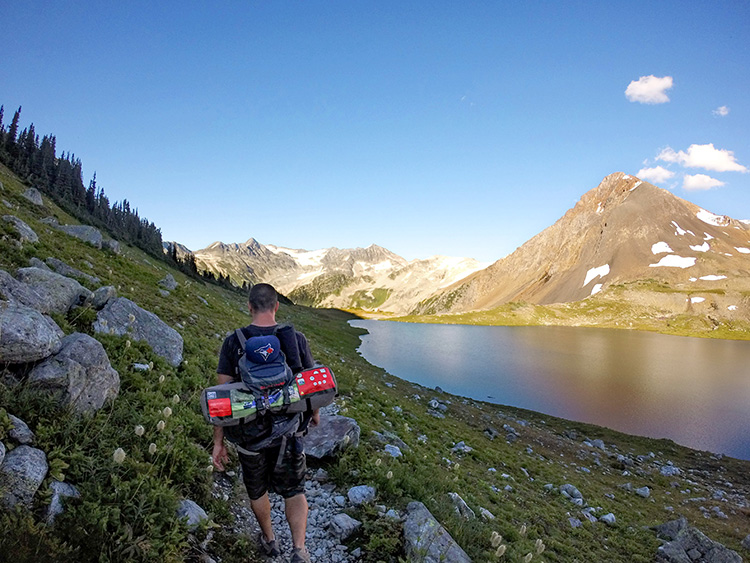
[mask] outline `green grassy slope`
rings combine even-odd
[[[710,500],[715,486],[750,497],[750,463],[689,450],[668,441],[635,437],[518,409],[475,402],[432,391],[392,377],[367,363],[356,353],[360,332],[347,325],[350,313],[282,305],[280,320],[291,322],[308,335],[315,358],[332,367],[340,384],[342,413],[359,421],[363,438],[361,446],[325,467],[340,487],[366,483],[378,488],[378,502],[402,510],[410,499],[423,501],[475,561],[518,561],[535,550],[539,538],[547,548],[532,561],[652,561],[658,542],[647,528],[682,513],[713,538],[736,549],[750,526],[750,511]],[[213,383],[218,349],[226,332],[249,322],[243,295],[193,281],[138,251],[127,247],[120,256],[95,249],[38,221],[50,213],[65,223],[74,222],[52,205],[39,211],[19,195],[25,187],[0,166],[0,180],[5,186],[0,198],[19,208],[7,211],[26,221],[41,237],[40,243],[17,246],[14,232],[0,221],[0,267],[9,271],[28,264],[29,258],[54,256],[117,287],[119,292],[178,328],[185,340],[184,363],[175,369],[151,352],[150,347],[119,337],[99,337],[123,383],[118,399],[91,417],[75,418],[25,389],[0,384],[0,406],[25,420],[36,434],[35,445],[49,454],[51,478],[64,478],[81,490],[81,500],[72,502],[53,529],[39,522],[48,495],[39,493],[34,513],[0,513],[0,553],[14,553],[14,561],[179,561],[196,559],[209,528],[201,529],[193,539],[173,517],[179,498],[193,498],[212,515],[214,536],[208,552],[226,562],[260,560],[247,540],[227,533],[230,514],[224,501],[213,497],[209,457],[212,429],[203,421],[198,404],[199,390]],[[363,533],[351,540],[351,545],[365,547],[365,561],[397,561],[401,542],[398,527],[377,519],[371,509],[352,514],[365,522]],[[616,514],[615,526],[586,523],[574,530],[567,521],[570,515],[583,519],[572,504],[543,486],[573,483],[591,505]],[[656,460],[669,460],[689,474],[670,478],[659,476],[650,457],[630,469],[605,453],[581,444],[582,436],[604,440],[611,454],[644,455],[654,452]],[[486,507],[497,519],[464,521],[455,514],[446,493],[456,491],[475,509]],[[396,433],[411,449],[402,458],[390,458],[372,436],[372,431]],[[75,330],[91,333],[92,311],[78,310],[56,321],[68,332]],[[429,415],[427,403],[433,396],[450,403],[444,420]],[[167,297],[159,295],[157,283],[169,271],[181,285]],[[618,488],[625,483],[653,488],[651,498],[644,499]],[[700,506],[720,505],[729,519],[703,518]],[[491,543],[492,531],[502,535],[507,552],[499,560]],[[461,440],[474,449],[468,454],[454,454],[450,448]],[[518,430],[518,441],[505,441],[504,423]],[[121,465],[113,461],[113,452],[120,446],[128,455]],[[133,362],[154,363],[151,372],[135,372]],[[484,432],[489,425],[500,430],[501,436],[491,441]],[[144,425],[145,436],[136,436],[135,425]],[[0,437],[8,429],[0,414]],[[156,429],[160,419],[167,423],[162,433]],[[149,444],[156,443],[156,453],[149,454]],[[706,496],[702,504],[687,500]]]

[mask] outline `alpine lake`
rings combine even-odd
[[[361,339],[359,351],[366,360],[399,378],[432,388],[437,386],[449,393],[478,400],[524,408],[563,418],[595,424],[627,433],[657,438],[670,438],[681,445],[750,460],[750,342],[674,336],[625,330],[559,327],[515,327],[421,324],[372,320],[353,320],[349,324],[369,331]]]

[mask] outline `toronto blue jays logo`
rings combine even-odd
[[[262,356],[264,360],[267,360],[270,355],[274,353],[274,349],[270,343],[255,350],[254,349],[254,353],[259,354]]]

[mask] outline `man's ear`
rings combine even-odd
[[[253,309],[251,304],[249,302],[247,305],[249,313],[252,315],[253,313]]]
[[[280,305],[280,303],[278,300],[275,306],[274,313],[277,313],[279,309]]]

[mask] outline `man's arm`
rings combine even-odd
[[[228,456],[226,446],[224,442],[224,434],[223,427],[219,426],[214,426],[213,445],[212,460],[215,467],[220,471],[224,471],[224,465],[228,460]],[[218,385],[231,382],[233,378],[224,374],[217,374]]]

